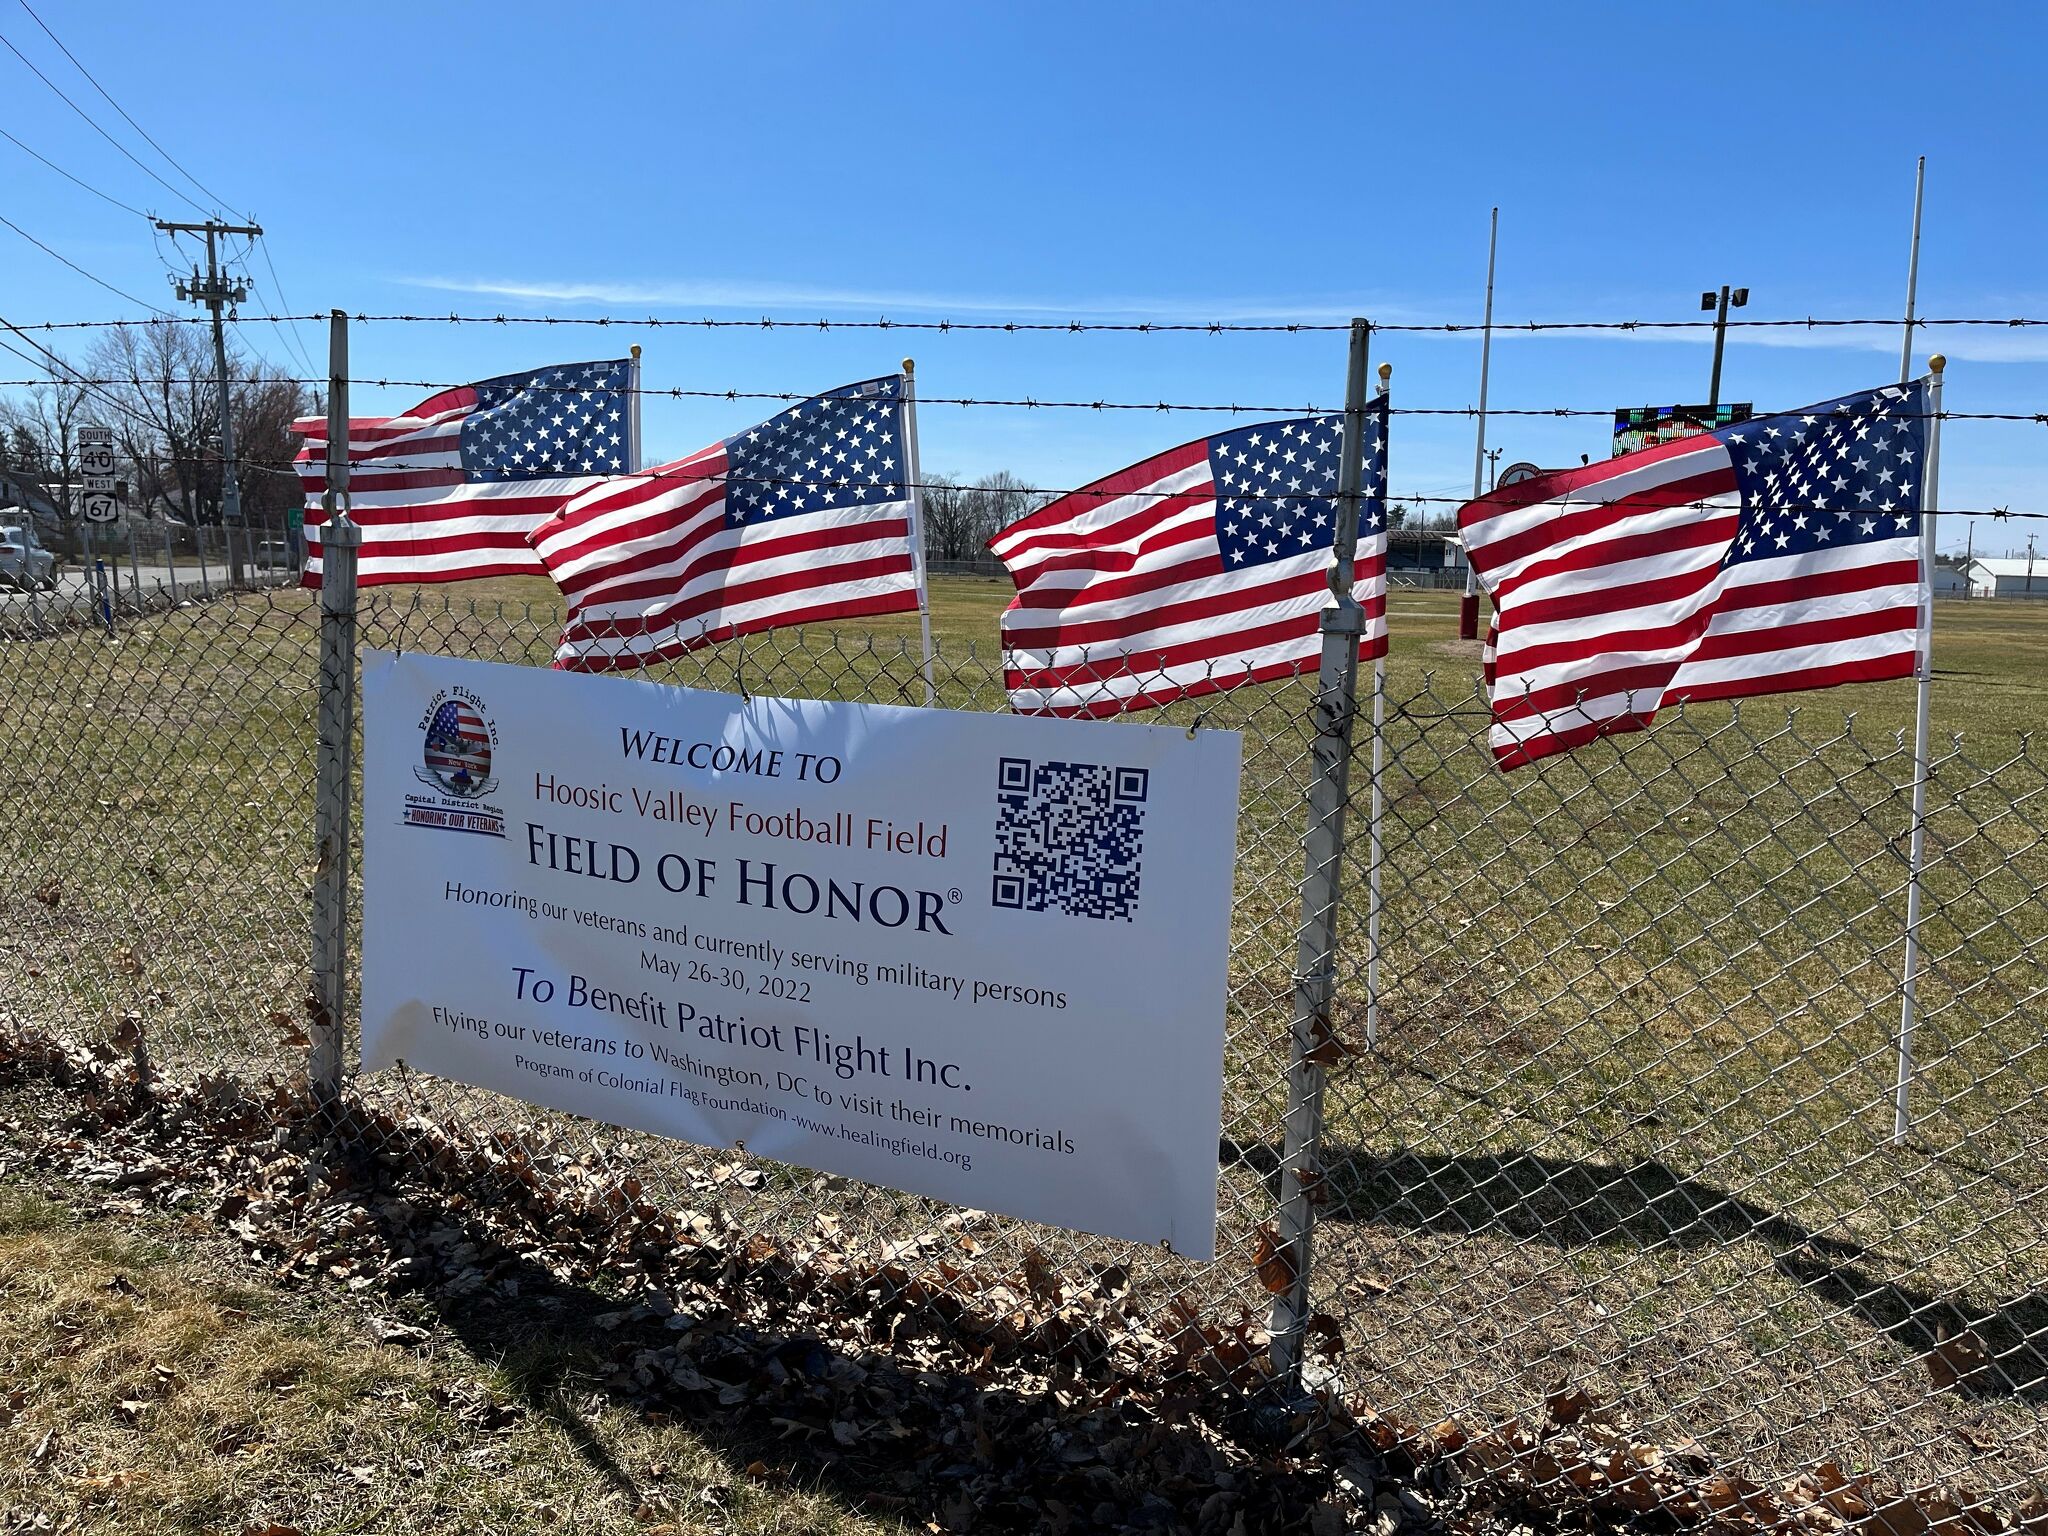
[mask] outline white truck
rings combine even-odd
[[[0,583],[18,590],[50,590],[56,586],[55,556],[39,542],[32,523],[25,520],[17,522],[0,520]]]

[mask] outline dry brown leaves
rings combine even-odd
[[[1255,1231],[1252,1261],[1260,1282],[1266,1291],[1275,1295],[1285,1295],[1292,1290],[1299,1275],[1292,1250],[1281,1245],[1277,1228],[1269,1222]]]
[[[1773,1487],[1721,1466],[1696,1441],[1664,1445],[1636,1435],[1627,1416],[1578,1384],[1566,1383],[1546,1394],[1544,1414],[1475,1431],[1452,1419],[1425,1430],[1386,1417],[1369,1420],[1377,1445],[1424,1465],[1437,1460],[1455,1466],[1474,1488],[1486,1489],[1510,1507],[1605,1517],[1632,1525],[1648,1517],[1681,1528],[1794,1536],[1995,1536],[2012,1531],[2048,1536],[2048,1505],[2043,1506],[2039,1527],[2029,1527],[2025,1508],[2016,1515],[2000,1511],[1979,1497],[1924,1490],[1909,1493],[1870,1473],[1851,1474],[1834,1462],[1820,1463]]]
[[[1205,1536],[1244,1532],[1500,1528],[1511,1523],[1683,1528],[1790,1536],[2048,1536],[2048,1503],[2001,1513],[1969,1494],[1913,1495],[1827,1462],[1775,1487],[1741,1476],[1694,1443],[1655,1443],[1580,1384],[1560,1385],[1533,1416],[1485,1426],[1448,1420],[1428,1428],[1327,1399],[1294,1413],[1265,1409],[1268,1340],[1260,1316],[1212,1316],[1186,1296],[1150,1311],[1119,1265],[1066,1274],[1033,1249],[1008,1273],[991,1263],[978,1212],[954,1212],[928,1230],[882,1243],[854,1242],[830,1216],[781,1242],[743,1227],[722,1198],[765,1177],[743,1159],[709,1168],[697,1181],[701,1209],[667,1210],[652,1201],[629,1162],[598,1146],[566,1147],[546,1124],[514,1127],[481,1138],[349,1099],[325,1121],[300,1094],[213,1077],[178,1086],[149,1078],[138,1028],[90,1049],[39,1036],[0,1035],[0,1076],[57,1083],[80,1112],[34,1152],[37,1163],[149,1202],[205,1206],[277,1279],[418,1294],[451,1319],[545,1307],[608,1339],[612,1388],[656,1417],[725,1422],[778,1455],[746,1466],[752,1478],[834,1478],[854,1499],[944,1532],[1186,1528]],[[1939,1386],[1966,1383],[1986,1362],[1968,1334],[1941,1340],[1926,1361]],[[1260,1230],[1252,1259],[1267,1291],[1292,1285],[1292,1260],[1271,1227]],[[1310,1353],[1334,1359],[1345,1343],[1332,1318],[1308,1322]],[[427,1329],[381,1318],[371,1331],[398,1348],[425,1342]],[[650,1523],[688,1529],[699,1511],[649,1504]],[[140,1392],[119,1411],[145,1417],[150,1394]]]
[[[1952,1336],[1945,1324],[1940,1328],[1935,1345],[1922,1360],[1936,1389],[1947,1390],[1968,1386],[1984,1379],[1992,1365],[1992,1357],[1980,1338],[1973,1331],[1965,1330]]]
[[[490,1316],[567,1318],[608,1343],[609,1389],[656,1417],[726,1425],[742,1441],[780,1448],[747,1466],[755,1479],[831,1480],[862,1504],[944,1530],[1152,1529],[1175,1523],[1204,1535],[1352,1528],[1369,1518],[1386,1473],[1343,1415],[1259,1416],[1245,1396],[1264,1387],[1268,1344],[1260,1315],[1210,1316],[1188,1299],[1150,1308],[1120,1264],[1063,1272],[1042,1252],[1023,1252],[1012,1270],[990,1261],[987,1218],[963,1210],[887,1242],[855,1241],[831,1218],[779,1240],[741,1225],[724,1197],[760,1185],[764,1171],[741,1160],[705,1169],[693,1209],[667,1209],[650,1198],[629,1162],[600,1147],[563,1145],[541,1124],[479,1137],[349,1100],[328,1123],[297,1093],[214,1078],[187,1085],[145,1076],[139,1037],[84,1049],[52,1040],[0,1039],[0,1078],[32,1074],[62,1086],[79,1113],[34,1151],[35,1163],[135,1200],[208,1210],[276,1280],[417,1295],[468,1333]],[[649,1499],[645,1525],[694,1529],[702,1512]],[[398,1348],[424,1342],[427,1329],[379,1317],[368,1330]],[[140,1394],[123,1411],[145,1418],[150,1401]]]

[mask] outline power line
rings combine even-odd
[[[88,379],[58,354],[43,346],[21,328],[0,316],[0,328],[11,332],[43,355],[46,369],[53,366],[73,376],[70,380],[122,414],[140,422],[154,433],[163,431],[161,425],[102,388],[104,381]],[[35,365],[38,361],[1,340],[0,349],[23,361]],[[204,456],[187,456],[186,462],[204,463]],[[47,380],[33,380],[28,382],[41,383]]]
[[[0,135],[45,166],[93,195],[126,212],[142,218],[149,217],[146,213],[83,180],[41,154],[1,127]]]
[[[168,318],[172,318],[168,313],[122,290],[75,263],[0,214],[0,222],[59,262],[90,281],[138,306]]]
[[[211,199],[216,207],[223,208],[231,206],[226,199],[202,182],[175,156],[149,133],[125,108],[69,48],[27,0],[20,0],[21,7],[49,39],[103,98],[135,132],[186,180],[204,196]],[[295,350],[299,359],[304,365],[309,373],[318,373],[318,368],[303,345],[303,341],[293,335],[288,335],[281,324],[272,322],[281,339],[285,341],[288,352]],[[267,246],[264,255],[277,291],[281,307],[288,307],[288,302],[284,297],[281,281],[277,275],[274,262],[271,258]],[[193,202],[190,198],[172,188],[152,171],[152,177],[189,203]],[[116,143],[116,147],[122,149],[129,159],[147,171],[146,167],[123,147]],[[86,116],[76,103],[71,102],[69,96],[64,96],[65,101],[83,116]],[[111,143],[116,142],[96,123],[92,125]],[[37,70],[36,73],[54,90],[58,88]],[[8,45],[24,62],[28,62],[13,45],[10,41]],[[141,212],[129,207],[130,212]],[[248,253],[246,249],[243,254],[245,260]],[[146,305],[144,307],[154,309],[155,306]],[[117,204],[123,208],[129,205]],[[197,208],[201,205],[191,204]],[[88,116],[87,121],[93,122]]]
[[[277,321],[272,322],[311,375],[320,372],[318,364],[314,362],[299,330],[299,321],[293,317],[289,322],[291,329],[287,333]],[[253,243],[261,251],[278,297],[279,308],[289,313],[291,307],[272,257],[267,237],[259,237]]]
[[[204,209],[186,194],[171,184],[132,154],[34,64],[4,33],[0,33],[0,43],[6,47],[89,126],[132,163],[174,196],[204,213]]]
[[[22,7],[65,56],[129,125],[191,184],[222,208],[230,205],[200,182],[138,123],[84,66],[26,0],[20,0]]]

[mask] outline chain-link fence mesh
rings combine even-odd
[[[1764,702],[1672,714],[1655,728],[1505,775],[1493,768],[1471,662],[1456,676],[1399,666],[1383,700],[1377,996],[1369,995],[1374,735],[1357,730],[1325,1106],[1311,1194],[1317,1217],[1307,1382],[1331,1400],[1446,1442],[1470,1440],[1582,1388],[1627,1411],[1638,1437],[1775,1480],[1819,1461],[1999,1498],[2048,1476],[2048,1260],[2042,1238],[2041,1002],[2048,987],[2048,761],[2028,739],[1987,735],[1941,743],[1930,795],[1925,953],[1910,1136],[1891,1136],[1913,754],[1894,733],[1858,730],[1841,711]],[[115,615],[10,606],[0,618],[0,1016],[15,1025],[89,1034],[138,1023],[160,1070],[303,1074],[320,614],[312,594],[267,590]],[[534,1175],[603,1166],[622,1229],[634,1209],[719,1221],[772,1242],[864,1245],[893,1257],[929,1300],[1002,1308],[1004,1286],[1127,1297],[1131,1318],[1179,1318],[1220,1391],[1256,1376],[1270,1302],[1315,683],[1305,678],[1189,698],[1139,719],[1245,732],[1219,1174],[1219,1259],[1206,1265],[546,1112],[490,1093],[396,1072],[351,1085],[370,1125],[436,1127]],[[865,629],[783,631],[704,648],[651,670],[662,682],[775,695],[918,704],[924,685],[911,628],[884,621]],[[559,636],[556,604],[384,587],[362,594],[360,644],[544,666]],[[941,621],[935,680],[945,706],[1005,709],[1001,654]]]

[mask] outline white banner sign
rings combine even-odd
[[[363,1067],[407,1065],[567,1111],[1038,1221],[1213,1256],[1227,948],[1241,741],[1235,732],[737,696],[442,657],[365,653]]]

